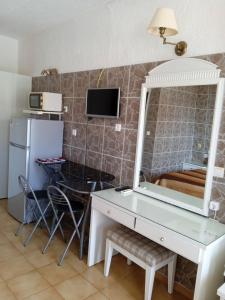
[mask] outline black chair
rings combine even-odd
[[[50,234],[50,229],[46,219],[45,215],[50,205],[46,190],[38,190],[34,191],[31,186],[27,179],[22,175],[21,174],[18,178],[19,185],[21,188],[25,198],[26,216],[29,215],[29,218],[26,218],[19,226],[15,234],[17,236],[19,235],[24,225],[31,222],[36,221],[32,231],[31,232],[27,237],[23,243],[26,247],[32,238],[38,226],[41,222],[42,221],[44,222],[49,234]]]
[[[51,234],[49,239],[42,252],[45,253],[47,250],[58,228],[59,228],[63,238],[64,238],[64,234],[62,226],[62,221],[65,216],[69,216],[72,221],[73,227],[73,231],[67,244],[64,250],[59,259],[58,265],[62,265],[63,261],[76,234],[80,240],[81,235],[80,234],[79,228],[83,219],[84,215],[84,206],[81,202],[75,201],[70,201],[64,192],[57,187],[52,185],[48,187],[47,192],[51,205],[53,211],[56,224],[54,226]]]

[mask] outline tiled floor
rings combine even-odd
[[[83,262],[78,259],[76,247],[72,250],[66,258],[62,267],[57,267],[56,260],[65,244],[57,237],[53,242],[46,255],[41,254],[41,248],[47,239],[44,231],[40,229],[26,248],[22,246],[21,241],[22,237],[16,237],[14,233],[17,227],[18,223],[6,213],[6,200],[0,200],[0,300],[24,299],[35,300],[58,300],[63,299],[80,300],[84,299],[91,300],[104,300],[109,299],[114,300],[143,299],[144,295],[144,271],[135,265],[128,266],[125,259],[119,255],[114,257],[111,268],[110,275],[106,280],[103,275],[103,264],[101,263],[88,269],[85,258]],[[162,284],[156,281],[154,288],[153,300],[186,300],[183,296],[174,293],[173,296],[167,294],[166,287]],[[30,228],[26,226],[23,237]]]

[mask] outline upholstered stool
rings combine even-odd
[[[145,300],[150,300],[152,296],[153,285],[154,283],[155,272],[159,269],[167,265],[168,265],[168,292],[171,293],[173,292],[174,279],[176,264],[177,255],[171,251],[148,239],[139,234],[134,231],[127,228],[123,226],[112,230],[108,230],[107,234],[105,258],[104,273],[105,276],[108,276],[111,263],[112,254],[114,249],[123,255],[129,260],[135,263],[145,269],[146,273],[145,278]]]

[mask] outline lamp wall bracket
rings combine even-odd
[[[176,55],[181,56],[185,54],[187,50],[187,43],[185,41],[181,41],[177,43],[169,42],[167,41],[165,36],[164,36],[166,29],[165,27],[159,27],[159,30],[160,36],[163,40],[163,44],[166,45],[164,44],[174,45],[175,47],[175,51]]]

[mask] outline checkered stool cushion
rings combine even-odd
[[[134,231],[127,228],[123,226],[120,227],[112,230],[108,230],[107,234],[107,238],[109,239],[122,248],[126,250],[150,266],[154,266],[175,254],[171,251],[148,239],[139,234]]]

